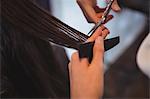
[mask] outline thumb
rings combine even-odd
[[[103,58],[104,54],[103,56],[104,52],[104,41],[103,37],[99,36],[95,41],[95,43],[93,49],[93,59],[91,63],[92,64],[97,64],[94,66],[100,66],[98,65],[103,64]]]

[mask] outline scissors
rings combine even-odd
[[[111,6],[114,0],[110,0],[109,3],[108,3],[106,8],[102,16],[100,21],[89,31],[88,35],[90,36],[95,32],[98,27],[105,23],[107,17],[111,9]]]

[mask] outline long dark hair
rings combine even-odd
[[[4,88],[4,94],[1,95],[4,97],[38,97],[42,97],[47,98],[45,97],[56,98],[64,98],[69,97],[69,78],[67,70],[67,68],[66,67],[65,71],[62,71],[60,64],[58,64],[52,49],[50,45],[46,40],[49,36],[53,36],[56,31],[53,31],[53,27],[44,23],[47,23],[51,21],[47,14],[44,12],[42,12],[41,8],[34,4],[29,0],[2,0],[1,3],[1,9],[2,7],[1,14],[2,16],[1,20],[2,30],[0,34],[1,38],[0,51],[1,49],[1,68],[2,78],[4,81],[4,86],[6,86],[6,88]],[[52,32],[54,34],[52,35],[51,35]],[[40,29],[43,28],[45,29]]]

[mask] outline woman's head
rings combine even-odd
[[[60,65],[57,61],[53,52],[53,50],[51,46],[47,40],[46,40],[49,36],[53,36],[50,34],[55,32],[49,24],[50,20],[49,15],[46,14],[39,6],[35,5],[32,1],[28,0],[2,0],[1,3],[2,18],[1,22],[2,26],[1,36],[1,40],[2,70],[2,76],[8,77],[7,78],[8,82],[10,82],[15,92],[16,96],[12,94],[12,97],[69,97],[69,83],[67,73],[67,68],[66,71],[62,71]],[[7,90],[8,94],[11,91]],[[9,95],[7,96],[10,97]]]

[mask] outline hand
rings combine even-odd
[[[79,56],[77,52],[72,55],[71,61],[69,65],[70,82],[71,94],[71,99],[98,99],[102,96],[103,92],[103,59],[104,48],[103,47],[103,39],[102,37],[98,37],[98,39],[96,39],[95,44],[93,50],[93,59],[90,65],[87,58],[85,58],[79,59]]]
[[[97,0],[77,0],[77,2],[83,12],[84,15],[89,23],[94,23],[92,22],[97,23],[99,21],[103,13],[104,9],[99,8],[97,5]],[[117,1],[118,0],[115,0],[112,5],[112,10],[116,12],[120,11],[121,9],[118,4]],[[111,15],[109,15],[106,22],[113,18],[113,16]]]
[[[91,63],[89,63],[87,58],[84,58],[80,59],[78,54],[77,52],[73,54],[71,60],[69,64],[69,69],[70,81],[71,95],[71,99],[98,99],[102,96],[103,92],[103,78],[104,74],[103,67],[103,56],[104,50],[103,39],[109,32],[104,26],[103,27],[99,27],[96,31],[88,40],[89,41],[94,41],[95,39],[95,43],[93,49],[93,58]],[[103,30],[104,32],[101,31]],[[99,36],[100,35],[102,36]]]

